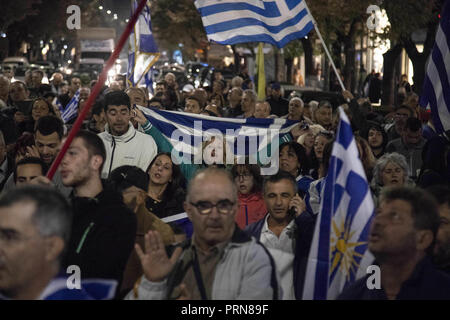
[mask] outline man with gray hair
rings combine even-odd
[[[145,251],[136,245],[136,250],[141,261],[144,273],[137,290],[129,293],[127,298],[148,300],[159,299],[194,299],[233,300],[246,299],[251,300],[278,299],[280,293],[273,259],[262,244],[236,227],[235,218],[238,207],[237,190],[230,173],[223,169],[209,168],[197,172],[189,184],[184,208],[193,224],[194,232],[192,240],[188,240],[178,246],[169,257],[158,232],[149,231],[145,237]]]
[[[111,298],[116,285],[114,282],[106,281],[101,286],[110,294],[94,297],[74,281],[75,290],[69,289],[67,276],[58,276],[66,244],[70,236],[72,213],[68,202],[60,193],[49,187],[37,186],[26,186],[21,188],[14,189],[3,195],[0,199],[0,299],[32,300],[37,299],[51,300]]]
[[[243,114],[236,117],[237,118],[248,118],[253,117],[253,113],[254,114],[257,97],[256,93],[252,90],[248,89],[244,91],[242,98],[241,106],[243,113]]]

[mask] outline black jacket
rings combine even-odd
[[[274,114],[280,117],[285,115],[288,114],[289,108],[289,101],[281,97],[280,96],[278,100],[276,100],[271,97],[265,100],[270,104],[271,108],[271,114]]]
[[[79,265],[82,279],[93,278],[114,279],[118,281],[118,289],[120,285],[125,267],[134,245],[137,225],[135,214],[124,205],[121,195],[109,189],[104,190],[94,198],[71,197],[72,206],[74,211],[71,236],[69,241],[67,253],[64,265],[66,267],[70,265]]]
[[[437,270],[432,264],[429,258],[425,256],[416,266],[412,276],[403,283],[400,291],[396,297],[396,300],[446,300],[450,299],[450,276],[441,271]],[[371,274],[369,274],[345,288],[338,298],[338,300],[387,300],[386,294],[383,288],[377,289],[369,289],[367,286],[367,281]]]

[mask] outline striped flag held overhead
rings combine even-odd
[[[61,113],[61,117],[64,123],[66,123],[77,116],[78,114],[78,108],[80,97],[80,90],[78,89],[63,111]],[[62,104],[59,104],[58,108],[60,108]]]
[[[446,1],[436,35],[435,43],[429,59],[427,70],[420,100],[420,105],[431,109],[431,114],[434,126],[438,134],[450,130],[450,1]]]
[[[250,42],[267,42],[282,48],[292,40],[305,37],[313,27],[312,18],[307,7],[305,0],[196,0],[195,4],[202,17],[202,19],[208,39],[221,44],[232,44]]]
[[[128,87],[135,87],[144,82],[145,77],[145,83],[147,86],[149,81],[148,76],[150,69],[156,62],[159,58],[160,54],[152,33],[151,20],[149,1],[147,3],[139,17],[129,38],[129,53],[128,60],[127,81]],[[131,0],[132,13],[135,11],[138,5],[136,0]]]
[[[303,295],[303,299],[313,300],[335,299],[345,286],[366,274],[366,268],[373,262],[373,257],[367,249],[369,230],[374,211],[374,205],[363,167],[358,155],[358,151],[349,120],[341,107],[340,112],[340,121],[337,133],[337,137],[334,143],[328,171],[322,190],[320,209],[316,224],[308,260]]]

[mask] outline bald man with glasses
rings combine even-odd
[[[238,207],[236,188],[230,173],[222,169],[210,168],[198,172],[190,182],[184,207],[193,224],[194,232],[192,239],[186,241],[177,247],[166,251],[160,236],[157,232],[149,232],[145,238],[145,248],[135,247],[145,273],[133,291],[128,294],[127,299],[153,300],[158,299],[197,299],[230,300],[245,299],[252,300],[279,299],[281,294],[276,273],[274,261],[266,249],[252,237],[237,228],[234,222]]]

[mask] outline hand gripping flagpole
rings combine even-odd
[[[73,126],[65,142],[53,163],[52,164],[47,174],[47,178],[51,180],[76,134],[79,130],[83,121],[93,104],[107,78],[107,74],[109,70],[113,65],[115,61],[118,57],[134,26],[141,12],[146,4],[147,0],[141,0],[136,10],[127,25],[114,51],[108,60],[100,75],[97,83],[94,87],[85,105]]]
[[[306,1],[305,2],[305,6],[311,18],[316,32],[320,40],[328,58],[330,61],[337,78],[342,89],[344,91],[346,90],[341,78],[338,72],[337,71],[336,67],[327,47],[323,39],[319,29],[316,21],[311,13]]]

